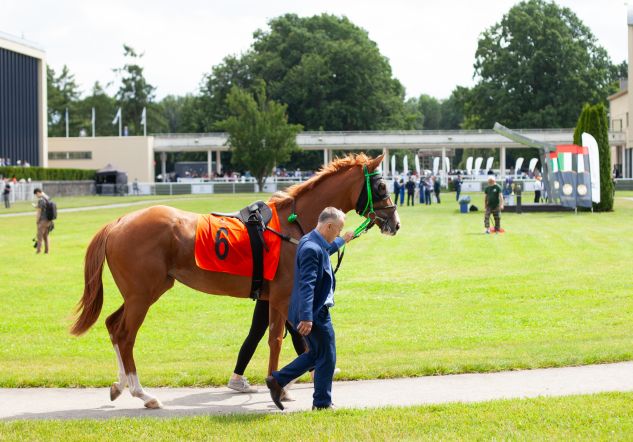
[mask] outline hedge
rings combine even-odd
[[[26,179],[30,178],[33,181],[66,181],[89,180],[93,180],[95,177],[96,170],[80,169],[52,168],[36,167],[5,166],[0,168],[0,176],[11,178],[15,176],[17,180]]]

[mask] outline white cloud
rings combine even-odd
[[[389,58],[394,74],[404,84],[408,97],[426,93],[441,98],[447,97],[456,85],[472,85],[474,55],[479,34],[500,19],[515,2],[511,0],[453,1],[428,1],[324,0],[317,2],[282,0],[269,1],[239,0],[231,2],[183,0],[177,2],[164,0],[127,2],[120,0],[94,2],[63,0],[58,2],[1,0],[0,30],[36,42],[46,50],[49,64],[57,71],[66,63],[84,91],[88,91],[96,80],[104,84],[116,80],[112,69],[123,65],[122,46],[124,42],[145,53],[143,63],[148,81],[158,87],[157,95],[192,93],[196,91],[202,76],[229,54],[241,53],[249,48],[254,30],[265,27],[269,19],[291,11],[303,16],[322,13],[345,15],[354,23],[367,30],[371,39],[376,41],[383,55]],[[627,57],[626,8],[621,1],[562,0],[557,3],[571,8],[598,38],[600,44],[607,49],[613,61],[618,63]]]

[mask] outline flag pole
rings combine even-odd
[[[70,137],[69,136],[69,129],[68,112],[68,108],[66,108],[65,111],[65,122],[66,134],[66,138]]]
[[[95,119],[96,121],[95,109],[96,108],[92,107],[92,121],[91,119],[92,125],[92,136],[94,139],[95,135]]]
[[[121,113],[120,113],[119,114],[119,122],[118,120],[119,126],[119,137],[123,136],[122,135],[122,117]],[[119,108],[119,112],[122,112],[121,111],[121,108]]]

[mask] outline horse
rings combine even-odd
[[[110,397],[113,401],[128,387],[132,396],[141,399],[147,408],[162,408],[161,402],[154,396],[146,392],[140,384],[133,355],[133,349],[137,333],[149,309],[177,280],[188,287],[210,294],[246,298],[250,296],[251,278],[247,277],[203,270],[196,265],[194,251],[198,214],[160,205],[139,210],[123,216],[101,228],[92,239],[86,251],[84,269],[84,292],[76,308],[76,318],[70,332],[77,337],[85,332],[98,320],[103,304],[102,270],[106,259],[113,278],[123,298],[123,304],[104,321],[116,355],[119,369],[118,380],[110,386]],[[334,160],[306,181],[274,194],[269,201],[275,204],[279,216],[281,233],[295,241],[282,241],[278,269],[273,280],[265,281],[260,298],[269,301],[269,357],[268,374],[277,369],[292,286],[296,249],[296,239],[315,227],[320,213],[325,207],[334,206],[346,213],[354,209],[366,219],[362,226],[365,231],[376,224],[383,234],[395,235],[400,226],[398,213],[389,196],[386,183],[375,171],[382,161],[383,155],[372,160],[363,153]]]

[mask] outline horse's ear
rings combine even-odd
[[[368,167],[370,171],[374,171],[379,167],[383,160],[384,156],[384,154],[382,154],[377,157],[371,160]]]

